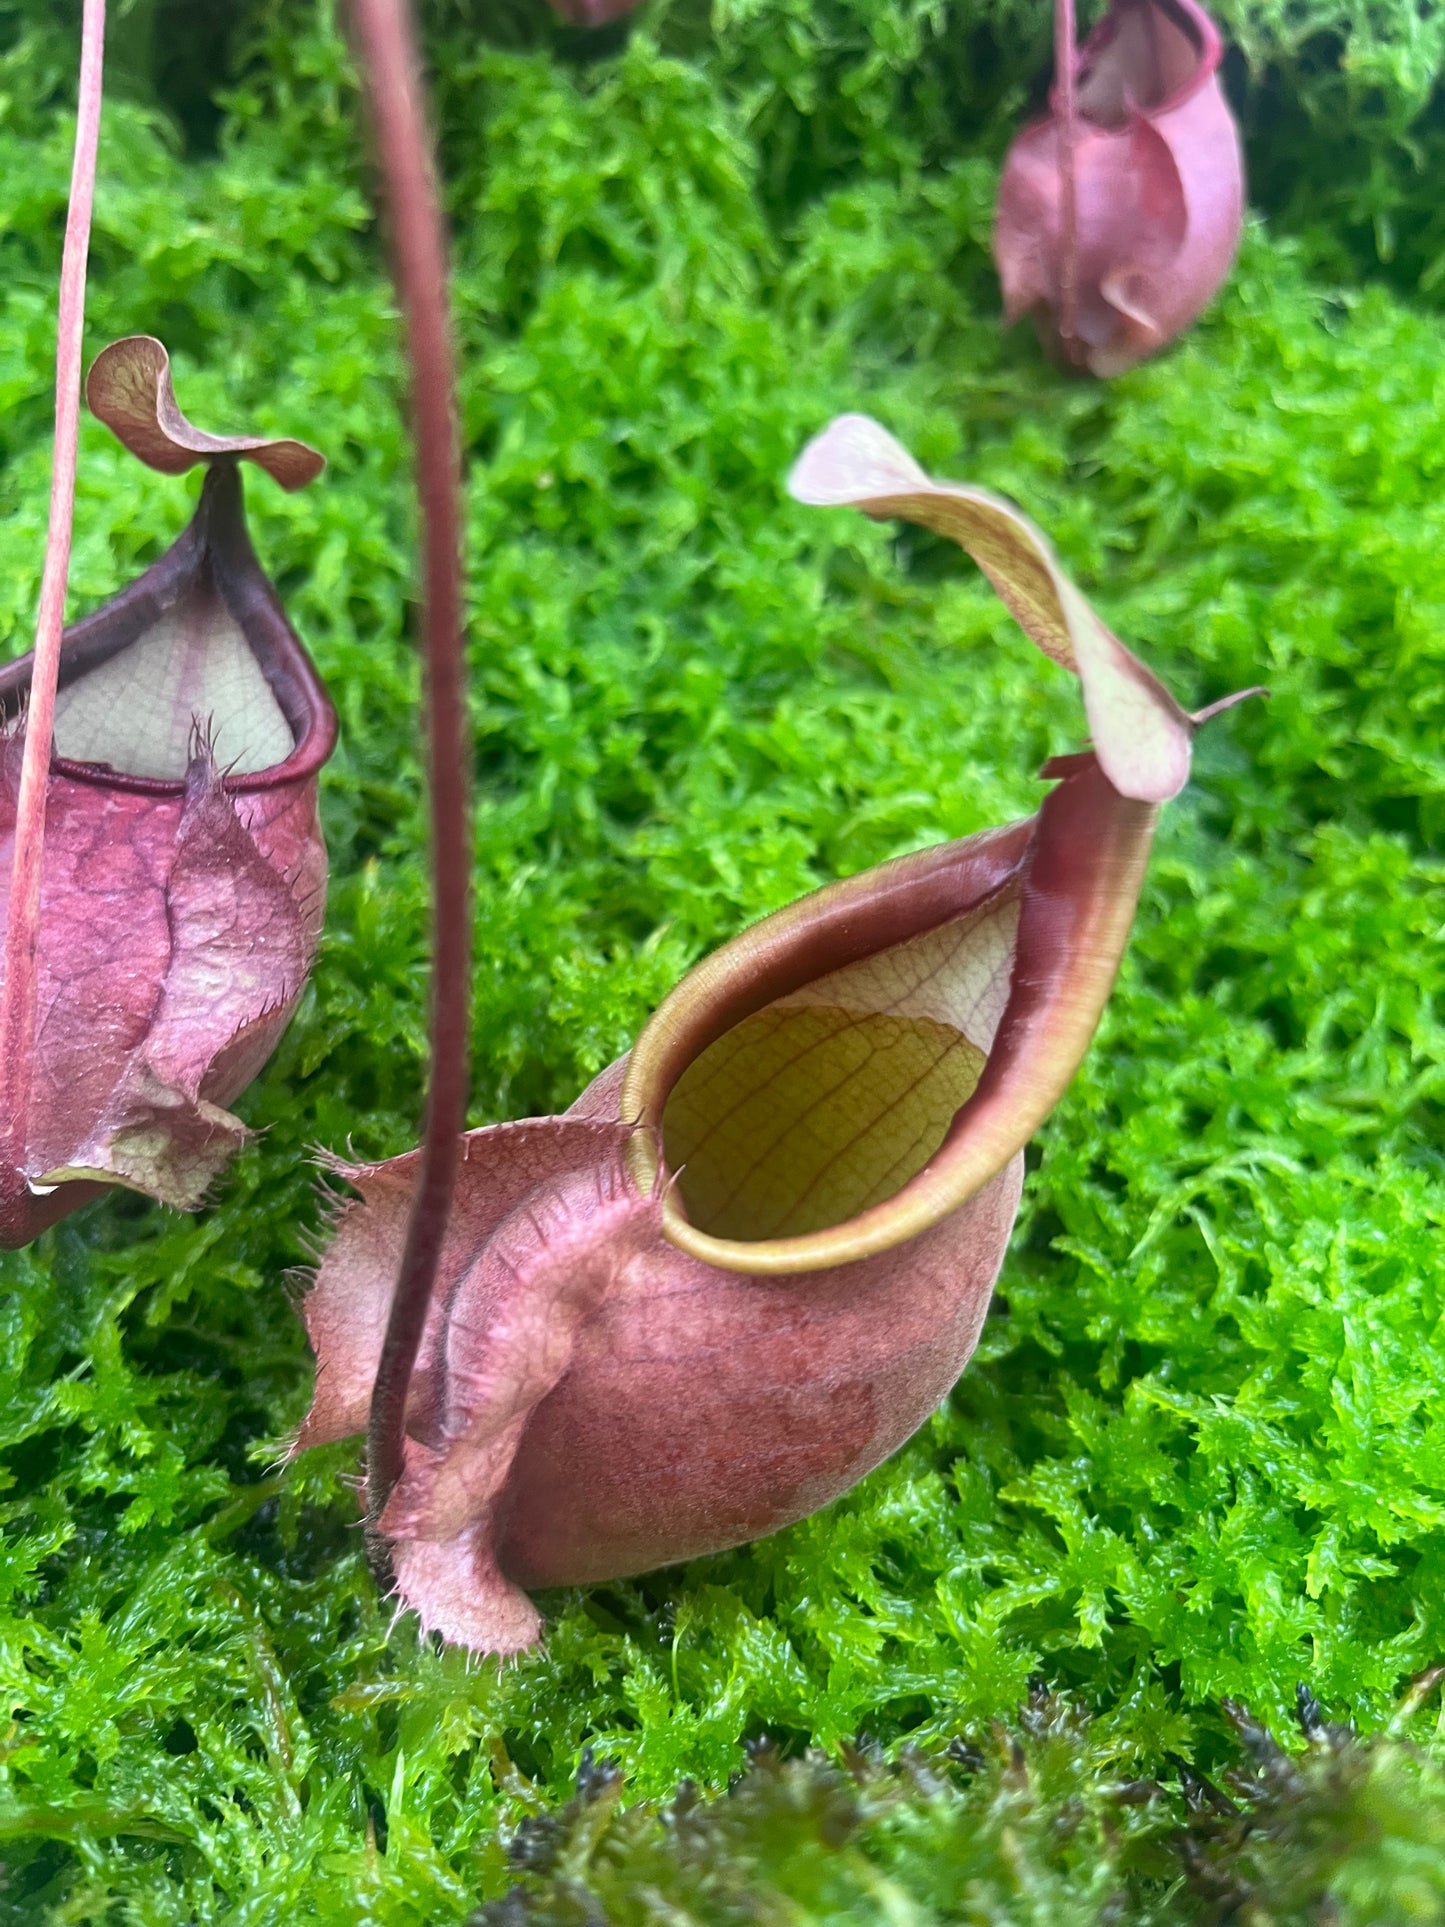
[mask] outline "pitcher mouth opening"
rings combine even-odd
[[[832,886],[756,926],[702,964],[663,1005],[634,1048],[620,1095],[623,1118],[643,1125],[628,1142],[629,1167],[639,1188],[660,1192],[665,1233],[674,1245],[725,1269],[775,1273],[816,1269],[891,1246],[899,1211],[976,1085],[1007,997],[1018,919],[1018,880],[1033,832],[1033,820],[908,857]]]
[[[819,1270],[886,1252],[938,1224],[1004,1171],[1058,1101],[1089,1045],[1126,945],[1158,812],[1153,804],[1120,796],[1089,751],[1053,762],[1044,773],[1060,778],[1033,819],[865,872],[776,914],[713,955],[664,1002],[634,1048],[620,1092],[622,1121],[635,1125],[626,1153],[634,1183],[659,1195],[664,1233],[673,1245],[721,1269],[773,1275]]]
[[[1080,49],[1076,100],[1079,114],[1094,125],[1119,132],[1128,127],[1135,113],[1162,115],[1186,101],[1215,74],[1223,58],[1223,44],[1211,19],[1190,0],[1134,0],[1109,10]]]
[[[75,782],[144,794],[181,797],[198,747],[210,751],[230,792],[266,790],[313,777],[336,745],[337,722],[329,697],[260,566],[245,526],[240,475],[234,460],[224,460],[209,469],[193,519],[168,551],[120,594],[64,632],[57,692],[53,771]],[[13,724],[23,713],[34,661],[29,653],[0,669],[0,714]]]

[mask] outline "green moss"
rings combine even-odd
[[[1040,1675],[1092,1715],[1083,1778],[1164,1774],[1169,1753],[1212,1775],[1237,1751],[1222,1694],[1281,1725],[1300,1680],[1371,1728],[1445,1648],[1445,1506],[1440,841],[1445,822],[1445,532],[1441,322],[1348,263],[1362,260],[1327,197],[1250,234],[1230,292],[1179,351],[1102,391],[1055,379],[1023,336],[1000,337],[986,245],[995,155],[1022,88],[1038,79],[1038,8],[834,5],[724,10],[714,37],[682,7],[598,57],[514,7],[486,42],[464,7],[434,9],[466,375],[477,826],[476,1121],[550,1108],[617,1052],[688,962],[749,919],[829,877],[1029,809],[1043,758],[1080,740],[1076,692],[1036,661],[960,555],[937,542],[788,504],[779,481],[800,443],[838,409],[868,407],[937,468],[1007,489],[1047,528],[1097,602],[1191,702],[1261,679],[1273,694],[1210,728],[1191,790],[1168,812],[1128,965],[1095,1052],[1039,1142],[1024,1215],[980,1353],[944,1412],[852,1496],[773,1541],[669,1574],[550,1598],[546,1652],[504,1672],[431,1651],[374,1596],[355,1529],[350,1448],[274,1471],[309,1394],[309,1361],[284,1283],[322,1218],[306,1156],[317,1142],[382,1156],[412,1142],[420,1094],[426,947],[408,493],[390,298],[367,217],[352,77],[328,10],[263,8],[212,159],[185,158],[163,109],[121,96],[106,109],[90,345],[135,328],[166,336],[194,417],[302,432],[333,457],[326,481],[299,499],[251,486],[256,539],[337,696],[344,738],[323,792],[335,876],[326,944],[307,1003],[245,1110],[262,1134],[195,1222],[116,1199],[1,1264],[4,1750],[2,1919],[77,1922],[459,1921],[510,1879],[497,1831],[567,1795],[584,1743],[626,1767],[631,1798],[666,1799],[683,1775],[718,1789],[765,1728],[785,1747],[942,1742],[1016,1710]],[[0,69],[0,625],[25,647],[44,540],[53,282],[69,151],[57,38],[49,24],[18,39]],[[188,513],[189,486],[145,475],[87,424],[73,581],[90,606],[160,550]],[[975,90],[955,114],[944,80],[970,47]],[[1405,13],[1379,8],[1369,31],[1398,51]]]
[[[1240,1718],[1250,1764],[1228,1774],[1227,1789],[1172,1761],[1167,1783],[1121,1775],[1119,1756],[1063,1703],[1035,1694],[1012,1732],[998,1725],[977,1743],[956,1740],[932,1755],[908,1748],[891,1769],[870,1752],[847,1748],[840,1766],[815,1752],[787,1762],[764,1743],[726,1796],[703,1803],[688,1784],[663,1808],[624,1805],[621,1776],[586,1756],[574,1796],[558,1811],[524,1819],[508,1847],[514,1886],[475,1916],[474,1927],[640,1927],[664,1917],[729,1927],[771,1917],[803,1923],[959,1923],[961,1927],[1127,1927],[1245,1920],[1255,1927],[1445,1920],[1445,1784],[1436,1765],[1395,1741],[1363,1745],[1302,1699],[1307,1745],[1291,1756],[1264,1730]]]

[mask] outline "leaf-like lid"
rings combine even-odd
[[[790,492],[805,505],[855,507],[878,519],[899,517],[953,539],[971,555],[1024,631],[1047,656],[1079,677],[1099,766],[1123,797],[1157,803],[1177,794],[1189,777],[1193,721],[1161,682],[1107,627],[1060,568],[1048,540],[1015,506],[988,491],[967,485],[934,481],[887,431],[865,415],[842,415],[806,446],[789,479]]]
[[[106,424],[131,453],[161,474],[180,474],[202,461],[232,456],[248,460],[263,468],[287,491],[297,491],[315,479],[326,465],[320,452],[295,439],[251,436],[215,436],[194,427],[180,410],[175,399],[167,350],[158,339],[138,334],[110,344],[93,363],[86,382],[86,399],[93,413]]]

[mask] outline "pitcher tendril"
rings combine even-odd
[[[103,89],[105,0],[84,0],[76,131],[58,303],[55,436],[47,546],[43,571],[14,844],[5,943],[5,989],[0,1005],[0,1124],[4,1162],[18,1171],[24,1161],[38,990],[37,961],[47,785],[73,525],[87,267]]]
[[[1059,123],[1060,245],[1059,332],[1064,343],[1072,347],[1078,333],[1078,204],[1075,159],[1077,128],[1076,70],[1077,58],[1074,0],[1055,0],[1055,76]]]
[[[423,97],[414,21],[407,0],[352,0],[352,16],[373,119],[375,144],[410,363],[424,581],[422,629],[428,729],[434,886],[431,1057],[420,1173],[372,1396],[368,1440],[368,1513],[377,1520],[402,1469],[406,1398],[432,1293],[459,1165],[468,1090],[471,854],[464,662],[461,627],[461,545],[454,364],[447,296],[447,253]]]

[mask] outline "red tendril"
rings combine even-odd
[[[1079,279],[1077,192],[1075,162],[1077,123],[1076,84],[1077,56],[1074,0],[1055,0],[1055,80],[1057,109],[1060,198],[1060,229],[1059,336],[1067,357],[1073,361],[1078,333]]]
[[[368,1436],[368,1514],[375,1523],[403,1466],[406,1399],[434,1285],[458,1168],[468,1092],[471,852],[462,596],[459,457],[454,399],[455,377],[447,292],[447,253],[424,101],[414,22],[408,0],[352,0],[352,18],[371,105],[376,152],[390,231],[394,278],[404,319],[409,360],[424,568],[423,623],[434,880],[431,1061],[419,1181],[373,1393]]]
[[[38,983],[37,963],[46,800],[73,525],[87,264],[102,100],[105,0],[84,0],[76,132],[58,303],[55,433],[50,509],[18,801],[5,941],[5,984],[0,1006],[0,1122],[4,1157],[18,1172],[24,1165],[31,1092]]]

